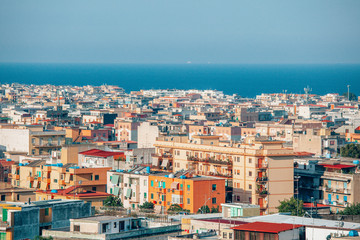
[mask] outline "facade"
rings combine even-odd
[[[72,200],[50,200],[46,201],[28,202],[23,203],[17,202],[0,202],[0,208],[2,208],[2,220],[3,222],[0,226],[0,233],[3,238],[12,240],[29,239],[33,239],[37,236],[41,235],[44,229],[56,229],[68,227],[70,226],[70,218],[76,218],[87,217],[91,216],[91,205],[82,201]]]
[[[115,127],[116,131],[117,141],[137,141],[138,133],[138,127],[140,124],[141,123],[133,120],[123,120],[118,118],[116,119],[115,120]]]
[[[108,167],[113,168],[111,169],[116,169],[117,163],[117,161],[125,161],[125,156],[124,152],[115,152],[105,151],[97,149],[93,149],[82,152],[80,152],[79,155],[78,159],[79,159],[78,165],[81,167],[91,168]]]
[[[247,204],[239,203],[224,203],[226,204],[221,204],[222,208],[222,217],[225,218],[236,218],[240,217],[259,216],[260,214],[260,206],[258,205]]]
[[[155,145],[156,147],[156,154],[153,163],[162,166],[167,166],[175,172],[185,169],[191,170],[194,174],[215,176],[226,178],[233,191],[228,193],[227,199],[230,201],[260,205],[262,215],[278,211],[276,208],[281,200],[288,199],[293,196],[294,167],[293,160],[293,150],[283,146],[283,142],[279,141],[262,140],[251,137],[247,138],[243,144],[223,145],[219,140],[219,136],[194,136],[192,141],[185,138],[175,138],[165,137],[159,138]]]
[[[352,204],[360,203],[360,174],[356,171],[356,166],[348,164],[332,164],[322,163],[321,166],[325,169],[322,177],[321,175],[321,185],[323,200],[323,204],[330,205],[330,212],[337,213],[344,210],[344,208]]]
[[[129,170],[131,171],[124,171],[120,170],[114,171],[109,171],[107,174],[107,193],[114,194],[112,195],[118,196],[123,204],[124,208],[138,210],[140,205],[144,204],[145,202],[149,201],[148,188],[149,182],[148,178],[149,178],[150,169],[143,167],[140,167]]]
[[[140,124],[138,128],[138,148],[154,148],[154,145],[157,137],[159,137],[159,128],[157,125],[153,125],[149,122],[144,122]]]
[[[0,182],[6,182],[4,183],[11,182],[11,179],[9,177],[9,173],[11,173],[11,166],[16,163],[15,162],[10,160],[11,159],[6,159],[8,160],[0,160]]]
[[[13,186],[30,189],[29,188],[45,190],[60,189],[65,189],[72,186],[81,186],[86,190],[106,192],[106,172],[112,168],[80,168],[72,164],[68,164],[64,165],[60,164],[54,164],[50,165],[46,164],[46,161],[40,160],[34,161],[27,164],[12,165],[11,179],[12,178],[11,182]]]
[[[155,206],[155,211],[165,213],[172,204],[177,204],[184,209],[190,211],[190,213],[196,213],[204,206],[208,206],[211,211],[212,207],[221,211],[221,204],[225,202],[225,179],[213,177],[207,177],[197,176],[184,172],[180,172],[172,174],[162,172],[160,173],[156,173],[149,175],[149,188],[148,197],[149,201],[153,202]]]

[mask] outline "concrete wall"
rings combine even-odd
[[[31,238],[32,239],[40,234],[39,230],[40,228],[40,217],[39,210],[38,208],[36,209],[25,210],[19,211],[9,211],[10,218],[13,220],[13,224],[14,226],[13,228],[14,240],[18,240],[27,238]]]
[[[91,205],[92,204],[88,203],[78,202],[80,203],[57,204],[53,206],[52,211],[53,216],[52,223],[52,227],[53,229],[66,227],[70,226],[70,219],[76,218],[87,217],[91,216]]]
[[[6,151],[15,152],[22,152],[29,153],[29,130],[27,129],[0,129],[0,145],[4,146],[6,147]]]
[[[139,125],[137,133],[138,135],[137,139],[138,141],[138,148],[153,148],[157,137],[159,136],[159,131],[158,126],[153,126],[148,122],[144,122]]]

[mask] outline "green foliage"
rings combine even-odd
[[[138,207],[141,209],[154,209],[154,203],[150,202],[146,202]]]
[[[345,215],[360,215],[360,203],[356,203],[358,204],[352,204],[349,206],[347,206],[344,210],[340,212],[340,214]]]
[[[211,209],[211,213],[219,213],[219,206],[215,207],[217,208],[213,207]]]
[[[112,195],[108,197],[104,200],[104,206],[123,207],[123,205],[120,198],[113,195]]]
[[[170,212],[189,212],[189,210],[183,209],[180,205],[176,204],[172,204],[167,211]]]
[[[353,93],[350,92],[349,94],[350,98],[349,97],[350,101],[357,101],[357,96]],[[347,92],[342,94],[344,95],[342,96],[346,97],[347,100],[348,98],[348,93]]]
[[[206,205],[204,206],[203,206],[196,212],[199,213],[210,213],[211,212],[209,207]]]
[[[297,216],[302,216],[305,212],[303,209],[303,201],[301,200],[296,199],[293,197],[288,200],[279,201],[280,203],[280,204],[277,208],[279,212],[289,212],[294,216],[299,215]]]
[[[343,147],[341,147],[340,152],[341,156],[344,157],[356,158],[360,158],[360,145],[358,144],[350,143],[352,144],[348,144]]]

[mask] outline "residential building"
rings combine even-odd
[[[165,172],[153,173],[149,176],[149,188],[148,197],[149,201],[153,202],[155,206],[155,211],[158,212],[165,213],[172,204],[177,204],[186,210],[190,210],[190,213],[194,213],[199,212],[201,207],[206,206],[210,209],[214,208],[221,211],[221,204],[225,202],[225,179],[213,177],[207,177],[197,176],[190,173],[178,171],[180,172],[170,174]]]
[[[83,201],[73,200],[46,200],[48,201],[24,202],[0,202],[3,223],[0,226],[0,234],[2,239],[16,240],[25,239],[33,239],[37,236],[41,236],[44,229],[59,229],[69,227],[71,218],[75,218],[88,217],[92,215],[91,207],[90,203],[84,203]]]
[[[92,149],[90,150],[84,151],[79,153],[79,157],[78,158],[79,160],[78,165],[81,167],[91,168],[108,167],[115,169],[117,168],[117,162],[120,161],[126,161],[124,152],[104,151],[105,150],[96,149]]]
[[[260,206],[258,205],[247,204],[241,203],[223,203],[225,204],[221,204],[222,208],[222,217],[225,218],[236,218],[243,217],[256,216],[260,215]]]

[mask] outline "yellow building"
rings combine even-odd
[[[215,176],[228,178],[227,184],[228,190],[232,187],[232,191],[228,191],[226,200],[234,202],[248,203],[260,205],[261,214],[266,214],[277,212],[276,208],[279,204],[279,200],[287,199],[293,197],[293,149],[283,147],[283,142],[267,140],[253,137],[248,137],[244,143],[228,143],[219,141],[219,136],[203,135],[193,136],[192,141],[182,137],[159,137],[155,144],[156,152],[153,158],[153,164],[160,166],[166,166],[174,172],[184,169],[191,170],[194,174]]]

